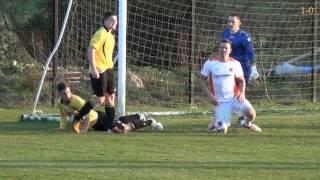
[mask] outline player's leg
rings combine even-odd
[[[242,66],[244,75],[245,81],[247,88],[249,85],[249,79],[251,72],[251,66]],[[240,128],[244,127],[245,120],[243,119],[245,119],[244,116],[239,116],[237,123],[237,126],[235,127]]]
[[[87,101],[76,116],[75,116],[74,120],[77,121],[87,114],[98,105],[103,104],[105,101],[106,78],[106,73],[104,72],[102,73],[100,73],[100,78],[98,79],[94,78],[91,76],[90,75],[92,89],[95,95],[96,95],[96,99],[94,100]]]
[[[114,132],[119,133],[123,133],[124,131],[124,125],[119,121],[120,122],[114,121],[110,121],[108,120],[106,115],[105,112],[99,111],[97,111],[98,115],[98,119],[96,123],[93,127],[95,130],[100,131],[108,131],[109,129],[113,131]]]
[[[106,116],[109,121],[115,121],[115,117],[116,117],[115,113],[115,109],[114,104],[115,95],[114,93],[112,94],[106,94],[105,97],[105,112]]]
[[[243,128],[245,123],[244,116],[240,116],[238,119],[236,127],[239,128]]]
[[[249,108],[245,111],[245,127],[250,130],[254,132],[260,132],[262,131],[260,127],[257,125],[253,123],[251,123],[255,120],[256,116],[256,113],[253,107]]]
[[[125,123],[129,123],[135,120],[139,120],[146,121],[146,118],[144,114],[140,113],[141,114],[136,113],[135,114],[123,116],[119,117],[119,119],[121,122],[127,124]]]
[[[163,125],[159,122],[156,121],[153,117],[149,116],[142,112],[138,112],[138,113],[131,115],[123,116],[119,118],[120,121],[125,124],[131,124],[132,128],[132,130],[143,128],[149,126],[154,127],[152,128],[159,131],[163,130]]]
[[[82,108],[80,110],[78,114],[74,116],[74,119],[72,125],[72,129],[76,132],[80,132],[80,119],[81,119],[93,109],[96,107],[94,106],[101,104],[105,102],[105,98],[104,96],[106,87],[105,78],[105,71],[104,73],[100,73],[100,78],[98,79],[94,78],[91,76],[90,75],[92,89],[95,95],[97,96],[95,100],[91,100],[86,102]]]
[[[107,121],[106,117],[104,112],[100,111],[97,111],[98,117],[97,121],[96,122],[92,127],[94,130],[99,131],[106,131],[108,130]]]
[[[141,112],[137,113],[130,115],[119,117],[119,119],[122,123],[127,124],[130,126],[132,131],[138,129],[143,128],[147,126],[151,126],[151,125],[153,121],[151,120],[147,120],[147,118],[145,114]]]
[[[255,120],[256,116],[256,112],[250,102],[246,99],[245,100],[243,103],[241,103],[238,101],[234,101],[233,111],[240,117],[242,116],[244,117],[244,121],[243,126],[244,127],[254,132],[261,132],[261,128],[256,125],[252,123]]]
[[[106,80],[105,81],[106,85],[105,92],[105,113],[108,120],[109,121],[114,122],[115,120],[115,106],[114,108],[115,100],[115,95],[114,90],[115,86],[114,83],[113,70],[111,69],[109,69],[105,71],[105,76]]]
[[[219,103],[219,105],[215,106],[214,113],[214,118],[212,122],[208,125],[208,129],[213,132],[217,132],[226,134],[230,125],[231,116],[232,110],[231,112],[232,105],[229,101],[228,103]]]

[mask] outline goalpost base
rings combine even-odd
[[[60,122],[60,115],[53,114],[39,115],[29,115],[23,114],[25,115],[21,115],[20,120],[21,121],[37,121],[54,122]]]

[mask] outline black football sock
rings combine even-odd
[[[105,113],[108,121],[111,122],[115,122],[115,107],[112,105],[106,105],[105,108]]]
[[[127,123],[131,122],[135,120],[139,120],[140,116],[137,114],[132,114],[134,115],[130,115],[119,117],[119,119],[121,122],[126,124]]]
[[[139,129],[147,126],[147,125],[146,121],[143,121],[141,120],[136,119],[131,122],[133,124],[134,128],[135,129]]]
[[[153,122],[152,120],[147,120],[146,122],[146,126],[151,126]]]
[[[77,121],[78,121],[91,111],[93,108],[94,110],[94,106],[92,102],[88,101],[87,101],[83,107],[82,107],[77,115],[75,115],[74,120]]]

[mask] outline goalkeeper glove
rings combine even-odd
[[[251,73],[249,77],[249,81],[255,80],[259,78],[259,72],[258,74],[256,66],[251,66]]]

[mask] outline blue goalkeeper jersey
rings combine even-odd
[[[252,44],[250,35],[246,32],[240,29],[234,34],[233,35],[228,27],[227,29],[226,29],[222,32],[221,39],[227,39],[231,41],[232,43],[232,50],[230,56],[235,59],[237,60],[241,63],[246,81],[247,81],[250,75],[251,71],[251,66],[252,62],[255,62],[255,56],[254,49]]]

